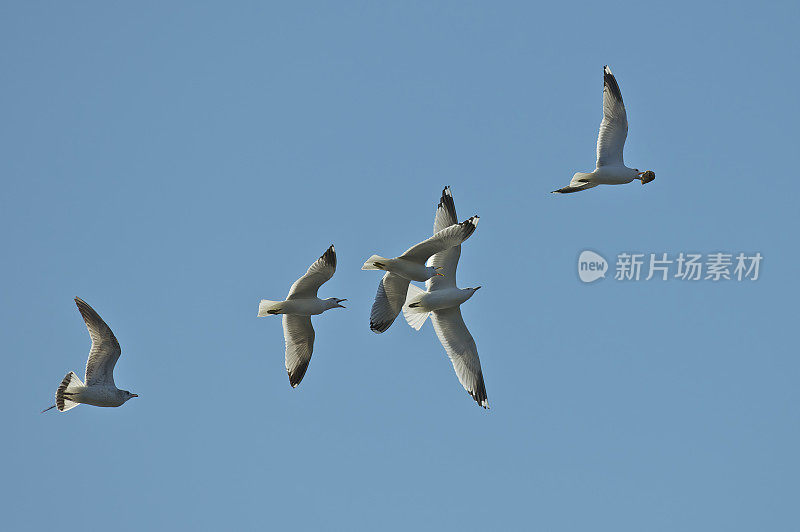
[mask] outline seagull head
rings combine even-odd
[[[442,268],[442,266],[428,266],[427,269],[429,273],[431,278],[437,276],[444,276],[444,274],[439,272]]]
[[[126,401],[132,398],[139,397],[138,394],[135,394],[130,392],[126,390],[121,390],[122,393],[124,397],[125,402]]]
[[[345,306],[341,305],[341,302],[346,301],[348,300],[346,299],[333,298],[329,298],[325,301],[328,301],[331,306],[329,307],[332,308],[346,308]]]

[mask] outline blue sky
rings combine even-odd
[[[6,3],[0,6],[2,85],[0,231],[5,387],[2,502],[8,529],[50,530],[67,522],[105,523],[120,531],[148,529],[451,530],[789,530],[797,527],[798,468],[797,247],[796,169],[798,106],[798,3],[487,2],[387,3],[138,2]],[[393,256],[428,235],[442,186],[451,185],[460,218],[480,214],[480,227],[463,248],[458,285],[484,287],[462,309],[479,348],[492,410],[485,412],[463,391],[429,324],[417,333],[400,320],[382,336],[368,331],[369,312],[379,275],[359,268],[371,253]],[[586,248],[612,259],[618,252],[760,252],[764,259],[758,282],[600,281],[586,286],[576,276],[576,257]],[[256,319],[259,298],[277,299],[332,242],[338,251],[339,269],[320,296],[349,298],[348,308],[315,317],[315,356],[300,388],[289,388],[279,319]],[[124,350],[116,370],[117,385],[141,395],[120,409],[81,408],[40,416],[66,371],[82,373],[90,341],[72,298],[78,295],[94,306],[114,330]],[[565,185],[574,172],[593,169],[604,63],[611,65],[620,83],[631,123],[625,162],[657,173],[656,181],[557,197],[548,192]]]

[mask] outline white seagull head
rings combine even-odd
[[[426,270],[430,277],[428,278],[432,278],[438,276],[444,276],[444,274],[439,272],[442,268],[442,266],[427,266]]]
[[[341,302],[346,301],[348,299],[328,298],[324,301],[328,302],[329,308],[346,308],[345,306],[341,305]]]

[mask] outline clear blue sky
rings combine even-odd
[[[51,530],[79,522],[116,529],[475,530],[740,531],[797,529],[799,420],[797,179],[799,3],[595,2],[580,3],[370,2],[271,4],[260,2],[7,2],[0,5],[1,145],[0,231],[4,391],[1,504],[7,529]],[[442,186],[451,184],[460,218],[480,214],[480,227],[463,248],[458,284],[484,287],[462,309],[480,351],[492,411],[483,411],[462,389],[429,324],[417,333],[400,320],[383,336],[369,332],[368,317],[379,275],[359,268],[372,252],[392,256],[428,235]],[[761,252],[761,279],[752,283],[578,281],[574,261],[586,247],[610,257],[619,252]],[[291,284],[332,242],[338,251],[339,269],[320,295],[349,298],[348,308],[313,318],[318,336],[310,369],[298,390],[288,387],[279,319],[256,319],[259,298],[283,298]],[[109,322],[124,350],[116,370],[117,384],[142,396],[115,410],[81,406],[66,414],[41,414],[67,370],[82,374],[90,342],[72,297],[82,296]],[[604,64],[610,64],[620,83],[631,123],[625,162],[657,172],[655,183],[601,188],[565,197],[548,194],[594,164]]]

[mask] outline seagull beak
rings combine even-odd
[[[139,397],[138,394],[131,394],[131,397]]]
[[[337,301],[337,306],[341,308],[346,308],[345,306],[341,305],[341,302],[346,301],[348,300],[346,299],[340,299],[338,300]]]
[[[444,274],[437,272],[436,271],[436,276],[444,276]]]

